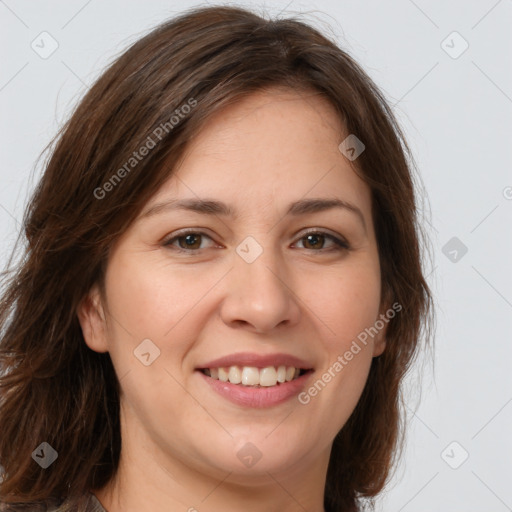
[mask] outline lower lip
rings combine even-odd
[[[300,393],[305,386],[306,381],[312,373],[312,370],[291,381],[283,383],[273,386],[256,388],[224,382],[210,377],[199,371],[197,371],[200,375],[211,388],[220,395],[238,405],[255,408],[262,408],[269,407],[283,403]]]

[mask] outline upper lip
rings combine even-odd
[[[215,368],[235,366],[243,366],[261,368],[272,366],[292,366],[301,369],[312,369],[312,365],[306,361],[290,354],[278,353],[262,355],[254,353],[245,352],[243,353],[237,353],[221,357],[198,366],[197,369]]]

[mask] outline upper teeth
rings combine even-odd
[[[300,369],[291,366],[287,367],[283,365],[277,367],[271,366],[259,369],[255,367],[243,367],[237,366],[214,368],[205,369],[204,373],[215,379],[236,384],[241,384],[247,386],[273,386],[279,383],[290,381],[299,376]]]

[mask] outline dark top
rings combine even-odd
[[[0,502],[0,512],[83,512],[107,512],[93,493],[89,493],[84,496],[85,500],[81,505],[71,505],[66,499],[65,501],[53,499],[45,504],[37,506],[33,504],[20,504],[12,505]]]
[[[90,512],[107,512],[105,508],[104,508],[94,494],[90,494],[90,498],[89,501],[88,506],[90,506]],[[89,509],[87,509],[87,512],[89,512]]]
[[[86,511],[89,512],[107,512],[105,508],[104,508],[96,497],[96,496],[91,493],[89,496],[89,500],[88,505]]]
[[[101,504],[94,494],[90,493],[86,496],[88,497],[86,504],[84,508],[80,508],[80,512],[107,512],[105,508]],[[78,512],[75,507],[69,507],[64,503],[59,506],[55,508],[50,508],[47,512]]]

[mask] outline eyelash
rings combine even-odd
[[[303,234],[299,239],[299,242],[310,235],[320,235],[332,240],[337,247],[329,249],[306,249],[304,250],[320,253],[350,250],[350,246],[347,242],[332,235],[324,231],[318,230],[312,230]],[[171,248],[173,242],[190,234],[203,236],[212,240],[210,236],[203,232],[195,230],[187,230],[182,232],[163,242],[162,246]],[[191,255],[195,253],[199,253],[202,249],[185,249],[177,247],[172,247],[173,250],[179,253],[186,253]]]

